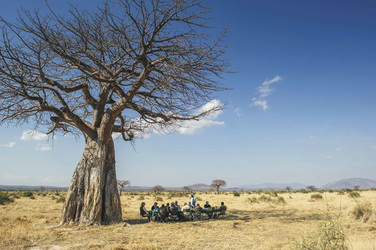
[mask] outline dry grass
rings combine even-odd
[[[376,191],[362,191],[360,197],[356,199],[336,193],[322,193],[323,199],[311,199],[311,193],[281,193],[277,195],[269,193],[249,193],[243,192],[236,197],[231,193],[216,195],[212,193],[197,193],[196,197],[200,197],[203,204],[207,199],[213,205],[219,205],[223,200],[228,208],[228,216],[221,220],[206,220],[194,222],[172,223],[148,223],[139,221],[139,204],[145,200],[148,210],[156,199],[153,194],[143,193],[125,193],[121,196],[123,208],[123,219],[132,225],[124,227],[122,223],[105,226],[69,226],[57,227],[63,203],[56,201],[60,198],[54,193],[49,193],[44,196],[35,194],[35,199],[23,197],[5,205],[0,205],[0,249],[22,249],[26,248],[45,249],[185,249],[296,249],[296,245],[290,243],[309,233],[316,234],[325,225],[330,225],[325,214],[329,207],[332,213],[341,215],[338,220],[338,224],[346,237],[346,245],[350,249],[376,249],[376,215],[371,208],[376,206]],[[161,193],[157,196],[162,198],[164,203],[177,200],[181,204],[188,201],[188,195],[181,197],[181,194]],[[367,220],[358,219],[354,211],[360,211],[358,204],[365,204]]]

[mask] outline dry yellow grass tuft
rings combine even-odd
[[[66,226],[58,227],[63,203],[57,202],[64,193],[59,196],[54,193],[49,193],[45,195],[34,195],[35,199],[23,197],[5,205],[0,205],[0,249],[15,249],[26,248],[51,249],[193,249],[298,249],[297,245],[292,244],[308,234],[321,234],[323,229],[327,230],[331,223],[328,219],[326,211],[330,208],[330,212],[338,216],[335,224],[346,239],[346,246],[350,249],[376,249],[376,216],[372,208],[376,206],[376,191],[362,191],[360,197],[356,198],[340,195],[336,192],[330,193],[322,193],[322,199],[311,199],[312,193],[269,193],[239,192],[241,196],[235,196],[231,192],[218,195],[208,192],[197,192],[195,197],[200,197],[201,206],[207,200],[213,205],[219,205],[222,200],[228,208],[226,218],[219,220],[208,220],[178,223],[147,223],[145,219],[140,223],[139,216],[139,206],[142,201],[146,202],[148,210],[156,199],[164,200],[159,204],[177,200],[180,205],[188,201],[189,194],[164,192],[155,196],[151,193],[124,193],[121,197],[123,209],[123,218],[129,225],[123,227],[124,222],[105,226]],[[366,209],[366,220],[355,213],[361,209]],[[359,204],[365,205],[360,208]]]

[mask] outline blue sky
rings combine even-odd
[[[263,1],[245,0],[230,1],[220,0],[208,0],[209,6],[215,8],[212,12],[214,31],[226,25],[230,28],[226,41],[231,45],[226,55],[232,61],[232,69],[238,73],[225,75],[221,81],[232,90],[217,94],[212,102],[227,103],[227,109],[181,130],[168,135],[153,134],[135,142],[135,146],[116,140],[117,173],[118,179],[129,179],[133,185],[144,185],[183,186],[198,183],[210,184],[213,179],[225,179],[229,187],[266,182],[284,183],[299,182],[308,185],[320,186],[339,179],[357,177],[376,179],[376,32],[376,1],[359,1],[335,0],[329,1],[267,0]],[[0,127],[0,184],[50,185],[67,186],[82,153],[84,145],[83,138],[77,139],[71,136],[57,136],[53,139],[36,133],[32,136],[26,132],[34,129],[33,124],[25,124],[21,127]],[[3,1],[0,15],[7,19],[14,19],[18,7],[32,8],[43,5],[43,1]],[[50,5],[63,12],[68,4],[53,0]],[[78,1],[81,7],[92,9],[97,1]]]

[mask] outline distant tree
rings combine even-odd
[[[118,135],[125,141],[131,141],[151,131],[167,132],[178,127],[182,121],[196,120],[225,108],[218,102],[206,104],[213,100],[213,94],[226,89],[219,80],[223,73],[228,72],[229,62],[224,56],[227,46],[224,42],[225,30],[212,40],[212,32],[208,32],[209,9],[202,0],[104,0],[102,4],[92,10],[84,10],[73,4],[68,12],[60,15],[47,6],[47,12],[20,10],[18,18],[13,24],[0,17],[1,28],[0,49],[0,124],[21,124],[31,122],[37,127],[45,127],[47,134],[58,132],[79,134],[85,138],[85,149],[73,175],[62,214],[61,225],[76,222],[83,224],[101,224],[122,221],[122,212],[116,177],[114,136]]]
[[[285,190],[288,192],[289,192],[293,189],[289,186],[286,186]]]
[[[311,186],[308,186],[305,188],[313,192],[314,191],[318,190],[317,189],[314,185],[309,185]]]
[[[156,192],[155,193],[164,191],[165,189],[165,188],[159,185],[155,186],[152,188],[152,191]]]
[[[181,188],[185,191],[190,192],[191,190],[191,188],[187,186],[183,186],[185,187]]]
[[[352,188],[357,191],[358,189],[359,191],[360,186],[361,185],[356,185]]]
[[[130,185],[130,181],[128,180],[117,180],[117,184],[119,189],[119,196],[121,196],[122,189],[127,185]]]
[[[219,189],[221,186],[225,186],[228,184],[223,180],[216,179],[214,180],[213,181],[211,185],[211,187],[215,188],[217,194],[219,194]]]

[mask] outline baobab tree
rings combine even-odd
[[[119,189],[119,196],[121,196],[122,189],[127,185],[130,185],[130,181],[128,180],[117,180],[117,184]]]
[[[155,194],[156,193],[160,192],[165,191],[165,188],[162,186],[161,185],[156,185],[158,186],[154,186],[152,189],[152,192],[153,190]]]
[[[215,102],[200,108],[212,100],[213,93],[226,89],[219,81],[222,74],[228,71],[228,62],[223,56],[227,46],[223,43],[224,31],[211,41],[207,31],[208,10],[200,0],[125,0],[113,1],[107,0],[93,12],[85,11],[73,5],[65,15],[60,15],[48,7],[50,13],[42,14],[38,11],[21,10],[17,22],[12,23],[0,18],[2,25],[2,39],[0,43],[0,124],[32,122],[39,128],[45,127],[47,134],[62,132],[83,135],[86,144],[83,155],[73,175],[62,214],[61,224],[77,223],[84,224],[97,224],[120,222],[122,218],[119,193],[117,188],[113,134],[118,133],[124,141],[131,141],[149,131],[167,132],[179,126],[182,121],[195,120],[222,109],[222,105]]]
[[[226,186],[227,184],[224,180],[216,179],[212,181],[211,187],[212,187],[216,189],[216,193],[219,194],[219,188],[222,186]]]

